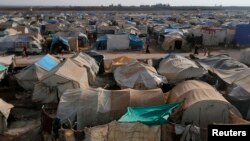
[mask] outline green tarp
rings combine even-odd
[[[178,107],[182,104],[178,102],[179,103],[166,104],[157,106],[139,107],[128,107],[127,113],[126,113],[117,121],[122,122],[140,122],[147,125],[161,125],[166,123],[168,119],[171,114],[173,109]]]
[[[7,67],[1,64],[0,65],[0,71],[3,71],[7,69]]]

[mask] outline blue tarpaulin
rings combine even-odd
[[[124,114],[119,120],[119,122],[130,122],[128,123],[136,122],[140,122],[144,124],[151,125],[161,125],[166,123],[171,114],[173,109],[178,107],[182,104],[179,102],[175,103],[167,104],[156,106],[138,107],[128,107],[127,113]]]
[[[129,34],[129,38],[130,42],[129,44],[133,50],[142,50],[144,47],[144,43],[142,39],[141,39],[137,36],[133,34]]]
[[[236,43],[240,45],[250,45],[250,24],[240,24],[236,26],[235,39]]]
[[[41,58],[41,59],[36,62],[36,66],[37,65],[46,70],[49,71],[51,70],[58,65],[58,62],[56,61],[51,57],[49,56],[51,55],[45,55],[45,56]]]

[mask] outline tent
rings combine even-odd
[[[237,85],[241,87],[247,91],[250,92],[250,86],[249,88],[250,78],[250,69],[245,64],[241,63],[234,59],[228,56],[229,55],[225,55],[221,54],[223,55],[210,56],[209,58],[204,58],[197,61],[201,64],[200,65],[209,70],[215,74],[219,77],[224,81],[229,84],[233,84]]]
[[[127,34],[113,35],[110,34],[105,36],[107,36],[107,50],[120,50],[129,49],[129,45],[130,41],[128,36]]]
[[[133,61],[137,61],[134,59],[126,56],[122,56],[111,60],[105,60],[104,64],[105,70],[106,72],[110,72],[116,68],[127,64]]]
[[[3,79],[8,68],[9,67],[7,67],[4,65],[0,64],[0,81]]]
[[[33,64],[27,67],[22,70],[17,74],[15,76],[19,85],[22,87],[27,90],[33,90],[36,83],[45,75],[54,68],[60,63],[60,61],[54,57],[48,54],[44,56],[43,57]]]
[[[165,103],[164,99],[164,95],[160,89],[146,90],[135,90],[131,89],[117,90],[107,90],[100,88],[95,89],[93,88],[78,89],[66,90],[60,99],[57,112],[57,117],[61,119],[62,123],[67,123],[68,119],[73,124],[77,118],[77,129],[82,129],[86,126],[93,126],[107,123],[114,120],[118,120],[126,111],[129,106],[135,107],[142,106],[153,106],[160,105]]]
[[[225,95],[225,98],[236,107],[237,107],[237,108],[241,113],[243,117],[244,118],[248,120],[250,120],[250,93],[238,86],[236,87],[234,87],[230,92]]]
[[[75,63],[81,67],[85,67],[87,69],[88,75],[88,79],[90,84],[93,84],[95,81],[96,76],[99,70],[99,67],[95,59],[84,53],[79,53],[79,54],[72,57],[72,61],[73,59]]]
[[[80,88],[88,88],[89,86],[88,80],[87,71],[85,67],[80,67],[74,63],[72,59],[67,59],[67,60],[59,65],[53,69],[48,73],[42,77],[40,81],[35,85],[32,97],[32,100],[35,101],[46,103],[58,102],[58,100],[65,90],[69,89]]]
[[[120,123],[113,121],[113,122],[103,125],[93,127],[84,129],[85,137],[86,135],[85,141],[133,141],[161,141],[161,128],[158,124],[158,126],[148,126],[141,123]]]
[[[247,49],[241,50],[240,53],[240,61],[245,64],[249,66],[250,66],[250,50],[248,47]]]
[[[10,55],[6,56],[0,56],[0,64],[2,64],[6,66],[10,66],[13,62],[14,55]]]
[[[161,82],[165,82],[166,80],[167,79],[163,76],[157,74],[157,72],[154,67],[148,65],[137,61],[133,61],[135,62],[130,62],[129,64],[119,67],[114,70],[114,77],[119,86],[123,88],[145,89],[153,89],[158,87]]]
[[[210,85],[204,82],[195,80],[191,80],[187,81],[184,81],[180,83],[169,92],[167,99],[167,103],[179,102],[183,102],[182,106],[180,108],[176,109],[182,113],[180,118],[181,120],[181,124],[185,125],[191,123],[199,127],[203,128],[207,128],[207,125],[215,123],[229,123],[229,116],[230,112],[232,112],[239,117],[241,117],[241,115],[239,111],[231,104],[214,88]],[[178,117],[178,113],[180,112],[175,112],[175,115],[172,115]]]
[[[171,32],[171,33],[163,35],[163,41],[161,45],[162,49],[166,51],[172,51],[170,50],[180,49],[184,51],[186,51],[190,48],[185,47],[186,42],[183,36],[180,32]]]
[[[142,50],[144,48],[144,44],[143,40],[138,37],[138,36],[131,34],[114,34],[116,35],[106,34],[108,35],[100,36],[96,41],[96,48],[99,50],[126,50],[131,48],[133,50]]]
[[[179,80],[183,80],[189,78],[195,78],[200,77],[205,73],[204,69],[198,67],[196,63],[182,56],[173,54],[170,54],[167,56],[160,62],[158,70],[159,74],[163,75],[169,80],[175,81]]]
[[[179,107],[180,105],[179,101],[178,103],[167,104],[156,106],[135,107],[128,107],[127,112],[118,120],[119,122],[128,123],[140,122],[147,125],[159,125],[166,124],[168,119],[169,118],[171,114],[173,109]]]
[[[250,43],[250,25],[248,22],[247,24],[245,23],[243,24],[239,24],[237,25],[235,31],[236,29],[235,34],[235,38],[236,44],[243,45],[249,45]]]
[[[0,134],[1,134],[5,131],[7,130],[7,120],[9,116],[11,110],[14,106],[11,104],[7,103],[0,98]]]
[[[69,51],[69,47],[70,47],[68,39],[65,38],[60,36],[53,36],[52,41],[50,48],[50,52],[55,52],[55,50],[58,50],[59,52],[63,50],[65,50]],[[61,48],[57,48],[59,47],[61,46]]]

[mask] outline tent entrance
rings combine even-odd
[[[175,41],[175,48],[177,49],[181,49],[182,45],[182,41]]]

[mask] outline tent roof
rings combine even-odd
[[[14,107],[13,105],[8,103],[4,101],[0,98],[0,111],[4,116],[7,120],[8,117],[10,112],[10,109]]]
[[[35,64],[44,69],[47,71],[50,71],[51,70],[59,64],[59,60],[52,56],[48,54],[46,55],[37,61]]]

